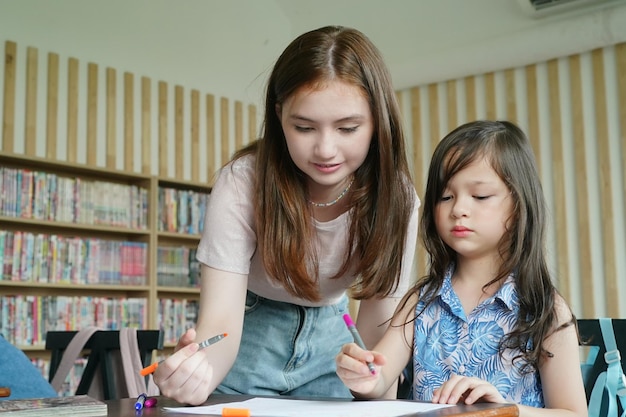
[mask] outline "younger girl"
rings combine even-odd
[[[428,273],[405,297],[384,336],[372,351],[363,350],[353,343],[346,344],[336,359],[339,376],[356,397],[378,398],[396,380],[409,360],[414,361],[413,399],[440,403],[511,402],[519,404],[520,415],[586,416],[587,410],[580,368],[577,331],[573,314],[552,283],[545,260],[544,237],[546,222],[545,203],[531,148],[523,132],[511,122],[477,121],[460,126],[445,137],[436,148],[430,166],[421,224],[422,236],[430,260]],[[373,362],[378,369],[375,375],[370,374],[365,362]]]

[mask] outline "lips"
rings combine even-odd
[[[316,164],[313,164],[319,172],[327,174],[336,172],[341,166],[341,164],[320,164],[314,163]]]
[[[457,226],[453,227],[451,232],[453,236],[458,237],[465,237],[469,236],[472,232],[472,230],[464,226]]]

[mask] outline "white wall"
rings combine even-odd
[[[74,57],[83,62],[93,62],[103,67],[111,67],[121,72],[128,71],[134,74],[185,86],[246,103],[258,104],[262,102],[262,93],[269,70],[278,55],[291,39],[291,29],[287,20],[273,1],[153,0],[0,0],[0,41],[11,40],[22,46],[38,47],[40,53],[55,52],[63,59]]]

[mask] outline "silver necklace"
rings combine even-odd
[[[310,200],[308,202],[315,207],[321,207],[319,208],[327,207],[331,206],[335,204],[341,199],[342,199],[349,190],[354,181],[353,177],[345,189],[333,200],[329,202],[323,203],[317,203]]]

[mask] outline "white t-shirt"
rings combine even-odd
[[[330,279],[339,269],[342,264],[346,248],[349,228],[349,211],[328,222],[314,221],[317,237],[317,250],[319,262],[319,287],[321,299],[318,303],[296,297],[285,290],[282,285],[272,280],[264,269],[260,254],[256,251],[257,241],[253,210],[254,156],[250,155],[231,162],[221,169],[208,201],[205,217],[204,229],[197,253],[197,259],[208,266],[216,269],[248,276],[248,289],[257,295],[273,300],[307,306],[317,306],[332,305],[339,301],[356,277],[349,270],[342,278]],[[417,233],[419,199],[415,194],[415,202],[408,227],[408,232],[399,286],[392,296],[401,297],[407,290],[411,282],[411,276]]]

